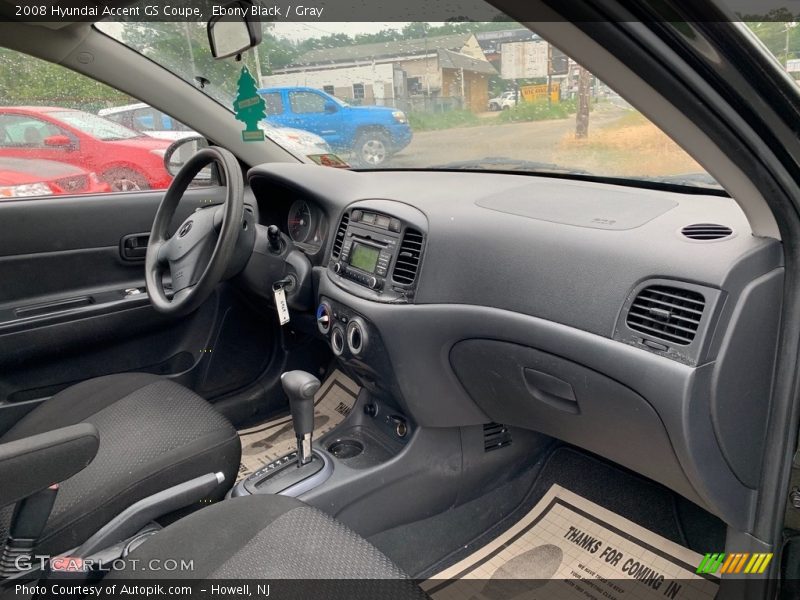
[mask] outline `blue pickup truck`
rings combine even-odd
[[[403,112],[389,107],[373,106],[352,106],[322,91],[307,87],[272,87],[259,90],[266,102],[266,120],[273,125],[303,129],[323,137],[335,151],[351,153],[351,161],[358,167],[377,167],[383,165],[390,156],[400,151],[410,143],[413,133]]]

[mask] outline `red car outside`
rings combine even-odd
[[[25,159],[0,157],[0,200],[67,194],[86,194],[107,192],[111,191],[110,185],[98,179],[97,175],[74,166],[54,161],[38,159]]]
[[[172,178],[163,165],[163,155],[171,142],[150,137],[93,114],[77,110],[52,107],[0,107],[0,157],[53,160],[70,164],[95,173],[115,191],[124,191],[168,188]]]

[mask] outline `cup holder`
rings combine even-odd
[[[364,449],[363,443],[350,439],[341,439],[330,444],[327,449],[334,457],[344,460],[356,457],[362,453]]]

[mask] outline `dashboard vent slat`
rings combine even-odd
[[[392,277],[395,282],[406,285],[412,284],[416,278],[423,246],[423,237],[420,232],[411,228],[406,229],[402,240],[393,271]]]
[[[333,258],[338,258],[341,252],[346,232],[347,226],[349,222],[349,215],[344,212],[335,236],[332,252]]]
[[[733,230],[729,227],[721,224],[705,223],[694,224],[683,227],[681,233],[686,237],[693,240],[708,241],[722,239],[733,235]]]
[[[705,298],[701,293],[691,290],[659,285],[654,285],[641,290],[629,308],[626,320],[627,326],[631,329],[674,344],[687,345],[693,341],[697,333],[705,305]]]

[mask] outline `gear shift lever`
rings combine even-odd
[[[289,399],[293,425],[297,440],[297,461],[298,467],[310,462],[312,458],[312,438],[314,423],[314,397],[321,384],[319,380],[309,373],[299,370],[285,372],[281,376],[282,386]]]

